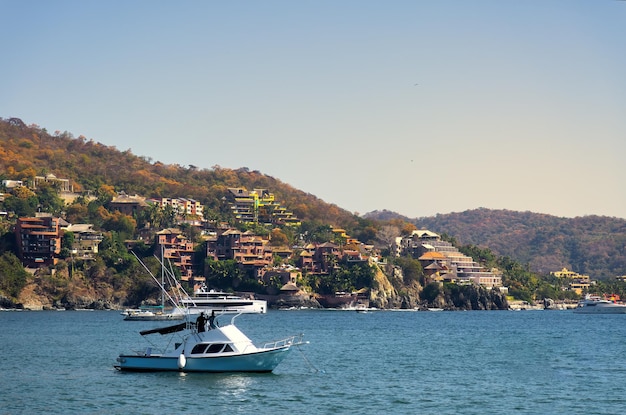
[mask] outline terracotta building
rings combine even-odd
[[[60,218],[51,217],[27,217],[18,219],[15,228],[15,232],[18,248],[18,252],[24,266],[33,268],[52,265],[56,264],[58,260],[57,256],[61,250]]]

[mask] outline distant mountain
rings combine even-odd
[[[501,256],[507,256],[530,266],[531,270],[541,273],[547,273],[565,268],[593,277],[602,279],[626,274],[626,220],[618,218],[599,216],[588,216],[572,218],[563,218],[545,214],[481,208],[458,213],[440,214],[435,216],[411,219],[389,211],[375,211],[365,215],[366,219],[381,220],[401,219],[415,224],[418,229],[426,229],[455,238],[459,245],[471,244],[486,248]]]

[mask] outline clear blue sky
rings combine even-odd
[[[626,218],[626,0],[497,0],[377,1],[357,0],[285,1],[0,0],[0,35],[3,57],[0,63],[0,118],[16,117],[49,130],[67,131],[163,163],[257,170],[355,213],[389,209],[414,218],[483,207],[537,212],[567,217],[595,214]]]

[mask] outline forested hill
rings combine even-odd
[[[262,188],[270,190],[282,204],[304,221],[343,227],[356,237],[364,235],[370,219],[385,222],[399,218],[418,227],[454,237],[459,245],[471,244],[491,249],[496,255],[506,256],[529,265],[533,271],[546,273],[566,267],[580,273],[588,274],[593,278],[605,278],[626,274],[626,219],[591,216],[570,219],[535,213],[483,209],[412,219],[387,211],[373,212],[362,218],[269,176],[244,168],[233,170],[217,166],[207,169],[190,166],[170,165],[135,155],[129,150],[122,151],[81,136],[75,137],[69,132],[49,132],[37,125],[27,125],[17,118],[0,119],[0,179],[27,180],[37,175],[53,174],[60,178],[69,179],[77,193],[88,191],[92,194],[115,191],[151,197],[182,197],[197,199],[213,213],[222,210],[222,198],[229,187]],[[374,240],[373,236],[361,240]],[[362,232],[352,232],[358,227]]]
[[[626,274],[626,220],[618,218],[599,216],[588,216],[572,218],[564,218],[544,214],[480,208],[457,213],[441,214],[431,217],[411,219],[388,211],[379,211],[366,214],[367,218],[380,220],[403,219],[416,225],[418,229],[426,229],[453,237],[459,245],[475,245],[489,249],[501,256],[507,256],[524,264],[529,264],[532,271],[543,273],[557,271],[564,267],[600,279]]]
[[[235,170],[215,166],[210,169],[201,169],[194,166],[170,165],[135,155],[129,150],[122,151],[81,136],[75,137],[67,131],[50,133],[36,125],[27,125],[18,118],[0,119],[0,178],[19,180],[50,173],[60,178],[70,179],[76,193],[89,190],[93,194],[107,187],[111,190],[151,197],[180,197],[196,199],[213,211],[219,211],[222,198],[229,187],[262,188],[267,189],[275,195],[277,199],[301,219],[349,228],[360,219],[349,212],[260,172],[242,168]],[[188,151],[199,151],[191,147]]]

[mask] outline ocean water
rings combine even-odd
[[[272,374],[222,374],[122,373],[113,368],[117,355],[150,346],[137,331],[160,326],[160,322],[125,322],[116,311],[0,312],[0,414],[284,414],[289,413],[330,414],[615,414],[626,409],[626,315],[578,315],[568,311],[539,311],[407,312],[377,311],[365,314],[345,311],[302,310],[298,311],[271,311],[264,315],[244,315],[237,318],[237,325],[256,342],[268,341],[303,332],[310,344],[293,350]]]

